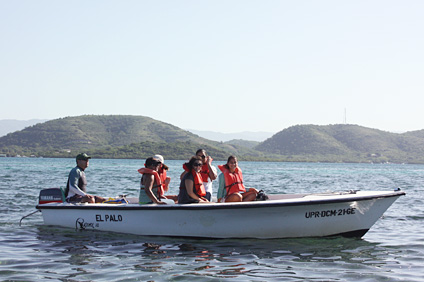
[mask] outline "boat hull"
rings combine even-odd
[[[404,192],[389,192],[356,192],[352,194],[327,194],[305,195],[297,198],[281,199],[243,203],[223,203],[176,205],[149,205],[127,204],[118,205],[98,204],[73,204],[57,203],[38,205],[37,208],[42,211],[45,224],[80,229],[108,231],[142,235],[212,238],[256,238],[267,239],[274,238],[317,237],[337,235],[362,237],[390,206]]]

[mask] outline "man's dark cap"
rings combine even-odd
[[[92,158],[85,153],[80,153],[82,154],[78,154],[76,157],[77,162],[79,160],[83,160],[85,161],[90,159]]]

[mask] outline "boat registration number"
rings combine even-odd
[[[354,208],[348,208],[344,209],[325,210],[321,211],[309,211],[305,213],[305,217],[308,218],[320,218],[337,216],[352,215],[354,215],[356,211],[356,209]]]

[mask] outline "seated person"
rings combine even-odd
[[[169,167],[168,166],[164,164],[164,159],[162,155],[156,155],[152,158],[156,161],[159,162],[158,173],[160,178],[163,185],[163,187],[164,193],[168,192],[169,188],[169,185],[171,178],[167,176],[167,172],[169,169]],[[165,197],[174,201],[175,202],[177,202],[178,195],[166,195]]]
[[[226,164],[217,167],[223,172],[219,176],[219,186],[217,198],[218,198],[218,202],[231,202],[254,201],[258,193],[258,191],[254,188],[249,188],[246,192],[246,189],[243,183],[243,177],[241,169],[238,166],[237,158],[234,156],[230,156],[228,159]]]
[[[70,171],[65,192],[66,201],[70,203],[101,203],[106,200],[102,197],[90,195],[86,193],[86,189],[87,183],[84,170],[89,166],[89,160],[91,157],[84,153],[77,155],[76,160],[77,166]]]
[[[212,183],[217,177],[217,169],[212,165],[212,161],[213,159],[209,156],[207,154],[205,150],[204,149],[201,149],[197,150],[196,155],[202,158],[202,162],[203,164],[200,173],[202,177],[203,181],[203,184],[205,188],[206,194],[205,198],[209,201],[211,201],[212,197],[213,190]],[[181,174],[180,178],[181,180],[188,171],[189,171],[185,164],[184,163],[183,167],[185,171]]]
[[[152,157],[148,157],[145,162],[145,167],[138,170],[142,175],[140,183],[140,187],[139,204],[151,204],[153,203],[158,204],[172,204],[175,202],[167,199],[164,195],[164,186],[159,175],[158,171],[160,164],[160,162]]]
[[[201,203],[205,203],[210,202],[204,197],[206,194],[202,177],[200,173],[203,163],[201,157],[194,156],[184,165],[187,167],[188,171],[183,177],[181,181],[179,194],[178,197],[178,204]]]

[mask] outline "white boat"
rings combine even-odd
[[[107,231],[140,235],[170,236],[208,238],[259,238],[264,239],[275,238],[316,237],[340,235],[348,237],[362,237],[393,203],[397,199],[406,193],[400,190],[390,191],[361,191],[333,192],[314,194],[290,194],[268,195],[269,200],[234,203],[180,204],[170,205],[139,205],[137,198],[127,198],[128,203],[116,204],[70,204],[62,201],[63,196],[55,196],[51,193],[55,188],[41,190],[40,195],[40,201],[36,208],[43,213],[44,224],[79,229]]]

